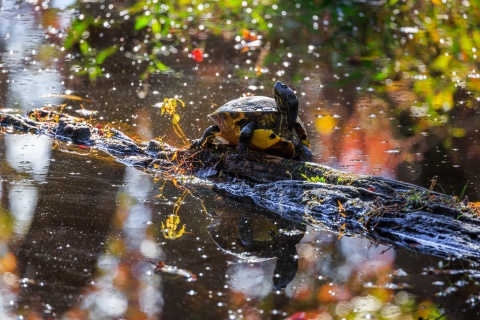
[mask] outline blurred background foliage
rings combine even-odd
[[[247,71],[236,70],[237,76],[265,77],[265,70],[272,70],[292,56],[301,55],[302,59],[291,59],[298,67],[292,78],[298,82],[304,77],[305,69],[314,68],[319,59],[326,61],[330,69],[326,71],[324,82],[326,86],[337,87],[354,82],[362,91],[375,90],[394,103],[398,115],[405,111],[418,118],[418,125],[413,127],[413,133],[418,133],[433,126],[446,125],[452,137],[463,137],[466,131],[452,123],[449,113],[459,104],[471,107],[480,99],[477,92],[480,88],[477,49],[480,45],[478,2],[437,0],[433,1],[370,1],[363,3],[352,1],[276,1],[266,0],[244,1],[237,0],[205,1],[163,1],[149,0],[136,2],[106,2],[102,3],[78,2],[64,45],[71,57],[71,70],[79,74],[87,74],[92,81],[112,74],[130,64],[138,66],[132,75],[146,81],[151,74],[166,73],[182,76],[175,64],[180,60],[190,58],[198,62],[215,59],[209,50],[209,38],[221,39],[227,43],[233,42],[239,55],[251,49],[248,55],[256,64]],[[447,146],[452,144],[447,138]]]
[[[478,128],[479,73],[477,69],[480,34],[477,2],[441,0],[423,1],[275,1],[271,0],[245,1],[108,1],[78,1],[69,9],[29,9],[43,21],[35,21],[34,31],[41,23],[46,33],[35,38],[49,39],[26,50],[7,50],[1,55],[0,94],[11,87],[12,97],[20,94],[18,74],[32,79],[41,67],[58,68],[62,86],[53,87],[52,91],[72,91],[95,101],[86,107],[97,108],[105,121],[116,121],[115,126],[133,123],[136,137],[146,140],[165,134],[168,141],[176,139],[169,119],[162,121],[152,104],[177,95],[187,103],[181,118],[188,138],[198,137],[206,125],[202,120],[215,106],[243,94],[267,94],[273,81],[280,79],[296,89],[302,103],[301,111],[309,132],[316,161],[358,173],[380,174],[429,187],[433,176],[438,175],[448,193],[461,191],[468,179],[475,179],[480,155]],[[321,233],[312,232],[299,249],[299,269],[296,281],[285,295],[256,296],[258,284],[252,285],[252,299],[240,289],[231,289],[228,296],[214,295],[214,299],[205,300],[212,288],[219,292],[236,282],[223,277],[230,271],[239,282],[253,278],[249,264],[229,265],[235,258],[220,252],[207,233],[208,223],[200,205],[186,202],[179,215],[176,204],[183,199],[173,186],[162,201],[156,193],[149,202],[141,192],[155,189],[146,181],[118,194],[118,202],[104,248],[92,246],[105,263],[100,262],[94,285],[86,289],[92,298],[90,308],[97,308],[98,292],[105,288],[117,287],[130,299],[127,305],[133,314],[141,314],[138,301],[154,300],[162,305],[151,309],[166,314],[202,310],[207,313],[226,315],[219,302],[245,309],[259,319],[264,316],[263,311],[285,306],[286,316],[305,309],[310,318],[321,317],[324,312],[351,319],[358,315],[357,306],[376,305],[376,309],[366,310],[379,318],[408,313],[413,318],[440,317],[437,297],[449,296],[462,301],[478,302],[478,284],[472,274],[467,287],[462,281],[455,288],[449,278],[440,286],[436,281],[445,274],[428,269],[433,262],[429,256],[411,263],[406,253],[379,252],[369,255],[371,244],[347,242],[352,238],[323,237]],[[150,277],[139,275],[137,263],[165,257],[198,274],[214,270],[205,285],[199,281],[190,297],[180,281],[162,288],[158,278],[147,292]],[[0,211],[0,240],[17,236],[15,213],[6,209],[10,185],[6,186]],[[13,252],[2,244],[0,270],[13,273],[17,264]],[[64,35],[60,17],[63,10],[74,14]],[[142,207],[151,205],[152,221],[144,222]],[[18,291],[19,275],[8,282],[13,291]],[[409,274],[397,269],[404,264],[415,269]],[[42,270],[52,270],[51,260],[46,259]],[[204,247],[193,243],[193,235],[206,243]],[[46,78],[33,78],[26,87],[30,87]],[[11,9],[12,22],[21,14]],[[140,229],[143,233],[141,245],[136,246]],[[132,223],[135,213],[141,217],[139,224]],[[336,279],[336,269],[348,274]],[[17,54],[19,63],[15,70],[12,60]],[[183,235],[172,242],[165,230],[174,236]],[[9,174],[11,169],[3,165],[2,174]],[[266,263],[259,274],[270,272]],[[8,42],[0,37],[0,50]],[[472,200],[480,194],[468,190]],[[73,265],[80,270],[86,269],[79,262]],[[51,246],[64,242],[60,236]],[[237,206],[226,213],[239,213]],[[18,72],[28,67],[32,73]],[[362,257],[361,264],[351,257]],[[27,91],[24,96],[33,96],[33,91]],[[145,263],[142,270],[152,270]],[[63,54],[68,65],[64,69]]]

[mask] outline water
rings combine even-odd
[[[210,123],[205,116],[229,100],[248,94],[272,96],[272,86],[278,79],[295,89],[300,102],[300,116],[306,124],[315,161],[350,172],[379,175],[429,187],[431,178],[438,176],[437,191],[459,195],[465,186],[470,201],[478,200],[478,97],[475,80],[476,46],[464,39],[468,29],[458,36],[466,50],[459,53],[444,17],[432,17],[429,4],[400,3],[387,10],[373,3],[333,7],[309,6],[308,2],[268,4],[262,2],[238,4],[247,15],[262,12],[254,25],[241,26],[241,19],[225,18],[212,1],[180,8],[166,2],[173,29],[162,28],[158,57],[173,71],[148,74],[148,78],[140,79],[148,62],[143,55],[154,41],[140,42],[133,33],[115,27],[90,29],[87,39],[92,47],[123,46],[122,54],[104,63],[102,75],[78,47],[63,48],[72,12],[93,14],[119,22],[120,3],[26,3],[0,2],[0,106],[19,113],[46,104],[65,104],[65,110],[73,115],[84,109],[99,111],[91,122],[117,127],[139,141],[161,137],[174,145],[182,146],[167,116],[160,116],[155,104],[174,96],[185,102],[185,108],[179,108],[180,124],[187,137],[196,139]],[[479,263],[418,256],[404,249],[389,248],[360,238],[351,238],[282,220],[276,214],[220,198],[207,187],[189,187],[186,191],[169,182],[116,163],[106,155],[40,136],[0,134],[1,181],[0,242],[0,318],[104,319],[108,318],[217,319],[374,319],[416,319],[421,318],[477,319]],[[472,17],[476,4],[463,2],[453,11],[450,1],[438,6],[452,17]],[[434,19],[445,40],[428,37],[433,31],[426,22]],[[51,94],[70,94],[88,99],[82,101],[47,96]],[[424,41],[434,41],[429,57],[422,53]],[[193,49],[199,48],[209,55],[196,62]],[[177,222],[169,228],[171,239],[165,236],[169,218]],[[257,38],[241,29],[247,27],[263,37]],[[159,262],[175,268],[155,269]],[[121,18],[134,26],[135,14],[129,19]],[[87,76],[77,74],[86,66]],[[439,59],[447,53],[451,61]]]

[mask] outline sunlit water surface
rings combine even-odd
[[[166,319],[351,319],[414,319],[425,318],[476,319],[478,313],[480,272],[478,264],[417,255],[375,244],[363,239],[347,237],[282,220],[277,215],[218,197],[208,187],[190,186],[187,193],[169,181],[158,180],[137,170],[113,162],[108,156],[41,136],[6,134],[0,135],[0,200],[0,318],[119,319],[159,318]],[[248,93],[271,96],[273,81],[280,80],[295,88],[300,102],[300,116],[306,124],[315,161],[352,172],[380,175],[428,187],[433,176],[439,176],[438,182],[448,194],[459,194],[468,181],[466,191],[471,200],[478,200],[478,129],[447,146],[441,142],[450,137],[442,129],[402,131],[406,123],[381,94],[358,81],[333,86],[333,72],[325,60],[310,53],[292,55],[284,52],[283,63],[275,64],[263,79],[241,76],[237,69],[250,70],[255,53],[236,52],[230,42],[211,43],[210,59],[198,64],[182,53],[169,58],[170,66],[183,75],[154,74],[148,83],[139,81],[137,76],[119,72],[92,84],[71,75],[65,61],[56,54],[59,48],[44,36],[48,25],[62,31],[69,25],[70,16],[67,2],[54,1],[52,17],[32,4],[3,1],[0,5],[0,106],[21,113],[44,104],[67,104],[66,111],[74,114],[83,107],[98,111],[96,122],[114,124],[134,138],[145,141],[159,136],[181,147],[168,118],[160,116],[154,105],[165,98],[178,97],[187,104],[180,111],[182,127],[189,138],[199,137],[210,123],[205,116],[225,102]],[[185,233],[176,239],[166,239],[163,226],[175,211],[180,220],[175,233],[185,226]],[[83,103],[45,96],[54,93],[79,95],[94,101]],[[159,262],[175,268],[154,271]]]

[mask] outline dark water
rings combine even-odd
[[[478,319],[480,273],[477,263],[423,256],[348,237],[281,220],[275,214],[217,197],[207,186],[189,187],[186,191],[169,180],[162,180],[116,163],[103,154],[41,136],[11,134],[8,127],[0,137],[0,318],[105,319],[355,319]],[[379,5],[356,5],[357,14],[316,1],[311,11],[303,1],[295,12],[288,3],[278,2],[280,16],[284,5],[287,18],[269,32],[257,27],[264,38],[261,47],[244,52],[235,49],[237,33],[242,35],[240,21],[236,32],[216,31],[203,19],[210,32],[190,32],[186,42],[164,40],[164,45],[177,48],[161,59],[174,72],[150,74],[147,80],[139,79],[145,63],[118,57],[106,62],[104,74],[92,81],[75,73],[74,67],[87,62],[64,55],[81,54],[74,49],[62,50],[62,41],[71,22],[72,7],[89,12],[85,5],[56,1],[40,4],[1,1],[0,6],[0,107],[18,113],[47,104],[66,104],[66,111],[74,115],[83,108],[98,111],[91,122],[118,127],[134,138],[145,141],[158,137],[182,147],[168,117],[162,116],[154,105],[166,98],[179,97],[187,106],[178,110],[181,127],[188,138],[198,138],[209,124],[205,116],[227,101],[246,94],[269,95],[274,82],[280,80],[295,89],[300,102],[300,115],[307,127],[315,162],[352,172],[379,175],[429,187],[431,178],[438,176],[438,191],[459,196],[464,186],[470,201],[478,201],[478,95],[471,73],[476,64],[475,43],[461,58],[454,44],[447,51],[453,60],[445,71],[435,54],[425,58],[421,46],[422,33],[395,31],[388,20],[406,26],[415,22],[415,14],[425,21],[431,7],[401,2],[379,12]],[[471,14],[476,5],[463,3],[456,9],[438,4],[437,17],[445,10],[453,17]],[[386,19],[394,40],[368,33],[384,27],[375,16],[400,10]],[[180,220],[173,232],[178,238],[166,239],[163,226],[175,211]],[[464,36],[437,22],[445,43]],[[209,54],[200,63],[187,55],[197,46]],[[50,94],[74,94],[93,102],[46,97]],[[159,261],[177,268],[174,272],[154,272]],[[125,51],[132,50],[135,36],[127,33]],[[435,83],[435,91],[421,79],[426,75]],[[339,20],[339,12],[360,20]],[[191,5],[169,4],[180,12]],[[113,27],[110,36],[105,43],[118,38]],[[351,30],[353,22],[363,28],[357,33]],[[374,41],[385,44],[383,54]],[[365,46],[375,51],[366,55]]]

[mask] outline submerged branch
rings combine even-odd
[[[336,231],[341,236],[361,236],[388,245],[403,247],[415,252],[447,257],[451,256],[478,261],[480,257],[480,219],[466,204],[455,198],[406,183],[380,177],[346,173],[320,164],[300,162],[254,152],[250,152],[243,158],[221,146],[214,149],[179,149],[159,141],[153,140],[142,146],[117,130],[97,128],[66,115],[53,114],[45,110],[34,110],[38,122],[23,116],[6,114],[0,115],[0,121],[3,126],[14,127],[19,130],[49,135],[55,138],[71,140],[106,152],[119,162],[145,170],[153,174],[195,176],[202,179],[213,177],[213,190],[224,196],[243,202],[252,203],[275,213],[286,219],[304,222],[314,227]],[[319,178],[310,180],[323,182],[307,182],[304,177]]]

